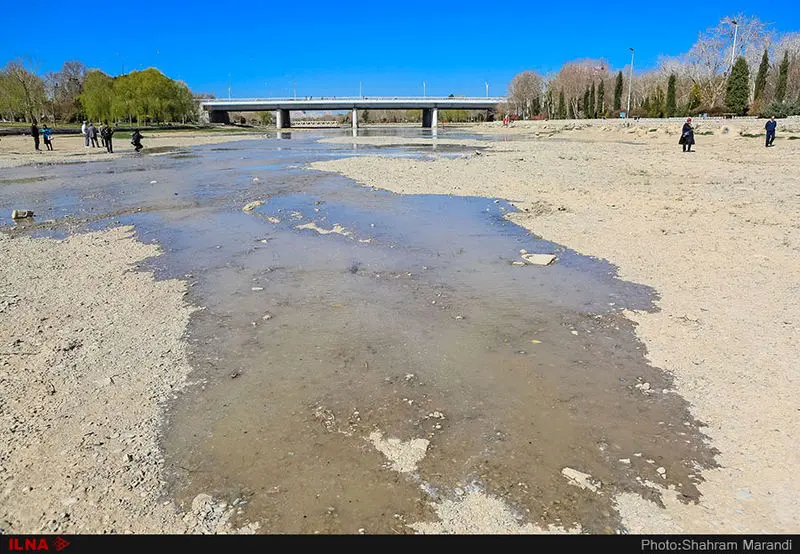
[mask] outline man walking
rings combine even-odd
[[[106,149],[108,153],[113,153],[112,137],[114,133],[114,129],[106,121],[102,127],[101,136],[103,137]]]
[[[31,126],[30,131],[34,141],[35,151],[40,152],[40,131],[35,118],[33,118]]]
[[[98,133],[97,129],[92,122],[89,122],[88,131],[91,142],[92,147],[95,148],[99,147],[98,141],[97,139]]]
[[[774,116],[765,124],[766,134],[766,147],[770,147],[773,146],[776,134],[776,129],[777,123]]]
[[[84,140],[85,148],[89,148],[89,136],[87,122],[83,121],[81,128],[81,132],[84,136]]]

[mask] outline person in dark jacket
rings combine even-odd
[[[773,146],[776,134],[776,129],[777,123],[775,120],[774,116],[765,124],[766,134],[766,147],[770,147]]]
[[[113,153],[112,137],[115,131],[106,121],[103,126],[101,132],[101,136],[103,140],[108,153]]]
[[[99,147],[98,140],[98,130],[92,122],[89,122],[88,129],[89,137],[91,142],[91,146],[95,148]]]
[[[134,147],[136,152],[139,152],[143,147],[141,141],[143,137],[137,128],[133,133],[131,137],[131,143]]]
[[[683,152],[691,152],[691,147],[695,144],[694,137],[694,133],[693,128],[691,124],[692,119],[688,118],[686,122],[684,123],[679,141],[679,142],[683,147]]]
[[[40,136],[39,138],[40,131],[35,118],[34,120],[33,118],[30,130],[32,136],[34,141],[35,150],[40,152]]]

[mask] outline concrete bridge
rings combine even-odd
[[[422,126],[428,128],[436,128],[438,124],[438,109],[486,110],[491,113],[499,103],[503,103],[506,99],[501,97],[306,97],[301,98],[233,99],[205,99],[200,101],[201,108],[208,112],[209,122],[229,123],[229,112],[276,111],[276,125],[278,129],[291,128],[290,111],[311,111],[315,110],[336,111],[352,110],[352,128],[358,128],[358,109],[403,110],[422,109]]]

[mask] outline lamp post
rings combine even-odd
[[[734,35],[732,49],[730,66],[733,67],[735,59],[736,51],[736,46],[738,30],[738,21],[734,19],[730,21],[734,26]]]
[[[229,72],[228,93],[228,97],[230,101],[231,98],[231,84],[230,79],[231,75]]]
[[[629,88],[628,93],[626,115],[626,119],[630,117],[631,96],[632,92],[632,82],[634,62],[634,48],[628,48],[631,52],[631,63],[629,79]]]
[[[362,98],[363,98],[363,84],[361,80],[359,83],[359,97]]]
[[[489,96],[489,86],[488,82],[489,81],[485,82],[486,94],[487,99]]]
[[[423,97],[426,97],[426,83],[427,82],[423,81]]]

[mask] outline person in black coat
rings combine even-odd
[[[695,144],[693,128],[691,124],[692,119],[688,118],[686,122],[684,123],[679,141],[679,142],[683,147],[683,152],[691,152],[691,147]]]
[[[142,138],[143,138],[139,130],[140,129],[136,129],[131,137],[131,143],[134,147],[136,152],[138,152],[144,147],[141,143]]]
[[[35,118],[34,120],[33,118],[30,130],[32,136],[34,140],[35,151],[40,151],[40,131]]]
[[[775,120],[774,116],[765,124],[766,134],[766,147],[773,146],[776,134],[776,129],[777,123]]]

